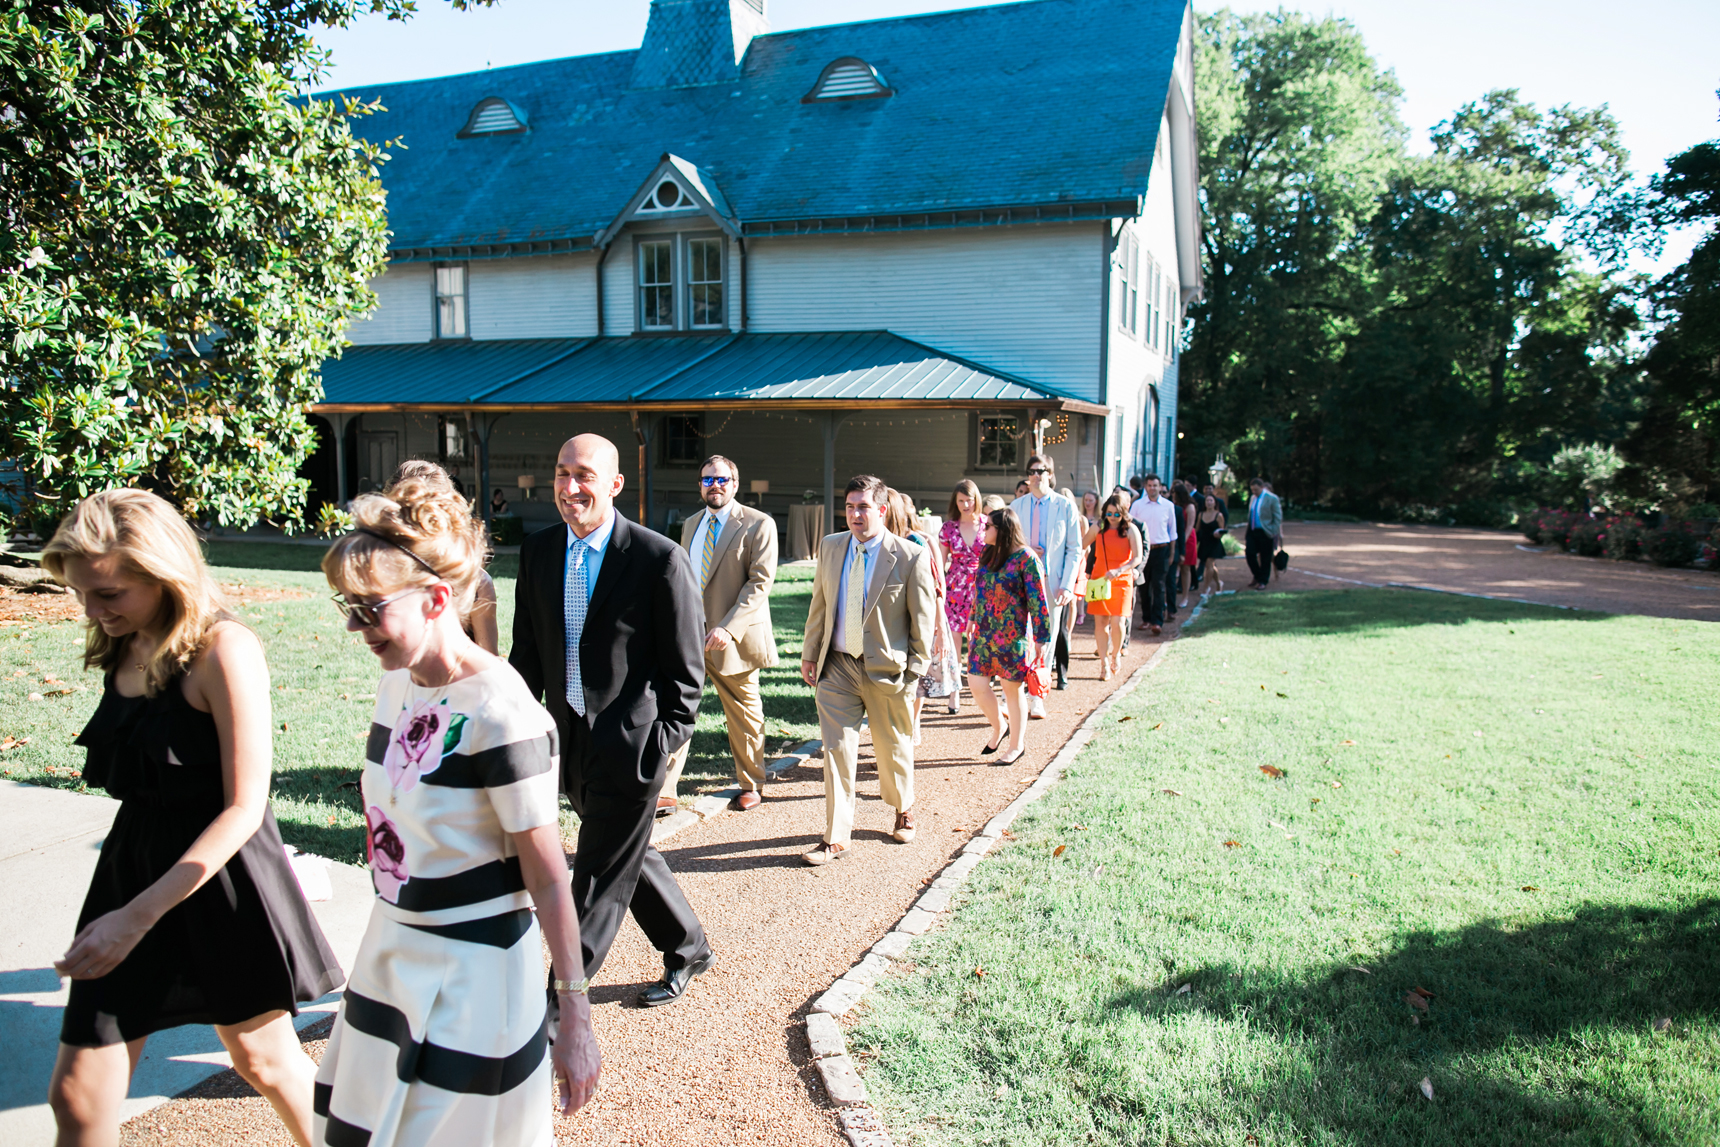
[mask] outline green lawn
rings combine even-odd
[[[275,771],[272,798],[284,838],[302,849],[346,861],[362,860],[364,822],[355,785],[372,712],[378,669],[374,658],[344,627],[319,568],[319,547],[217,541],[208,545],[209,559],[220,581],[261,587],[280,599],[257,603],[239,612],[264,641],[274,685]],[[71,622],[0,628],[0,738],[28,738],[28,743],[0,753],[0,777],[82,791],[83,750],[70,744],[99,701],[100,674],[81,669],[82,624]],[[771,753],[818,734],[811,694],[798,681],[798,654],[811,587],[809,567],[783,569],[771,601],[782,665],[765,672],[762,685]],[[684,796],[726,787],[734,776],[719,702],[707,689],[680,793]],[[509,648],[517,557],[503,554],[491,565],[497,582],[503,653]],[[29,703],[30,692],[48,694],[65,687],[76,691]]]
[[[1203,615],[1077,760],[1064,782],[1028,811],[973,877],[949,925],[914,947],[910,966],[871,995],[849,1042],[899,1144],[1579,1144],[1720,1142],[1720,722],[1720,625],[1593,615],[1405,591],[1358,590],[1233,598]]]

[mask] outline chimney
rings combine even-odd
[[[753,37],[768,31],[764,0],[652,0],[645,38],[636,58],[630,86],[634,88],[667,88],[732,82],[739,75],[739,66]]]

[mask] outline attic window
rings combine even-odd
[[[664,178],[640,207],[640,213],[651,213],[692,208],[697,205],[673,178]]]
[[[527,129],[526,116],[513,105],[501,97],[488,97],[481,101],[473,108],[465,125],[458,133],[458,138],[467,138],[477,136],[524,133]]]
[[[803,98],[802,103],[829,100],[847,100],[886,97],[894,94],[892,89],[887,86],[877,70],[863,60],[849,57],[839,59],[826,66],[811,92]]]

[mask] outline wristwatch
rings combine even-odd
[[[577,981],[562,980],[558,979],[553,981],[553,987],[556,992],[567,992],[582,995],[587,995],[592,978],[588,976]]]

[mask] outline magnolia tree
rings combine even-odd
[[[406,16],[408,0],[0,0],[0,357],[0,458],[12,463],[0,504],[0,530],[59,513],[82,495],[121,485],[145,485],[174,500],[188,517],[241,527],[265,519],[300,525],[308,484],[297,472],[315,443],[305,408],[321,396],[319,366],[340,347],[348,319],[376,304],[366,282],[381,271],[387,245],[380,147],[354,137],[351,120],[369,109],[350,100],[302,98],[325,64],[307,28],[348,22],[360,9]]]

